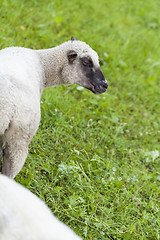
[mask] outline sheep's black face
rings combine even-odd
[[[76,83],[90,90],[95,94],[101,94],[105,92],[107,90],[108,84],[100,68],[98,63],[98,59],[96,59],[96,63],[95,65],[90,56],[79,57],[76,51],[72,50],[70,50],[67,55],[68,59],[69,66],[73,68],[75,70],[72,70],[73,74],[72,78],[73,77],[75,77],[76,81],[74,82]],[[95,57],[94,53],[93,56]],[[74,80],[72,81],[73,83],[74,81]]]
[[[107,90],[108,84],[100,68],[101,67],[95,67],[92,60],[89,56],[81,58],[80,59],[80,63],[82,71],[85,77],[84,76],[85,80],[84,87],[85,87],[90,90],[95,94],[101,94],[105,92]]]

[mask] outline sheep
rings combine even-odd
[[[0,191],[1,195],[0,200],[0,239],[3,240],[65,240],[83,240],[78,236],[67,226],[58,220],[52,213],[45,203],[41,200],[35,195],[27,189],[13,180],[4,175],[0,174]]]
[[[105,92],[108,86],[108,84],[100,68],[98,57],[97,53],[87,44],[72,37],[70,41],[65,42],[58,46],[50,49],[34,50],[28,48],[18,47],[11,47],[0,50],[0,158],[3,158],[2,173],[11,178],[15,177],[21,169],[24,163],[28,153],[28,146],[38,127],[40,120],[40,101],[41,95],[44,89],[50,87],[63,84],[78,84],[90,90],[95,94],[101,94]]]

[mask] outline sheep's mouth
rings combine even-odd
[[[104,93],[107,89],[106,88],[102,89],[98,89],[100,88],[96,89],[93,85],[93,87],[86,87],[86,89],[87,89],[93,92],[93,93],[99,95],[97,94],[101,94]]]
[[[87,88],[90,90],[95,94],[101,94],[105,92],[106,92],[107,88],[108,88],[108,84],[106,82],[104,86],[104,84],[100,85],[95,85],[91,84],[91,88]]]

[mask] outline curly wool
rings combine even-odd
[[[61,222],[55,217],[47,206],[36,196],[28,190],[23,187],[19,184],[3,175],[0,175],[0,191],[1,195],[0,200],[0,239],[3,240],[65,240],[80,240],[81,238],[76,235],[71,229]]]
[[[35,50],[19,47],[13,47],[4,49],[0,51],[0,163],[3,154],[3,160],[2,173],[13,179],[21,169],[24,163],[28,153],[28,146],[38,127],[40,119],[40,98],[42,93],[45,88],[62,84],[72,84],[76,83],[88,88],[88,86],[84,79],[84,75],[82,72],[78,61],[74,64],[70,64],[67,57],[67,53],[72,50],[77,52],[78,57],[90,56],[92,58],[95,67],[99,68],[98,54],[85,43],[80,41],[68,41],[54,48],[41,50]]]

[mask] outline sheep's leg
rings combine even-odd
[[[4,134],[7,130],[9,128],[10,122],[9,117],[5,115],[4,114],[1,110],[0,108],[0,172],[2,169],[2,165],[3,149],[2,150],[3,143],[2,136],[4,136]],[[0,101],[0,106],[4,106],[3,105]]]
[[[1,96],[2,99],[0,99],[0,172],[2,169],[2,165],[3,149],[3,139],[6,132],[9,128],[11,123],[11,121],[13,110],[4,100],[5,98],[3,99],[3,96]]]
[[[2,137],[0,135],[0,172],[2,169],[2,161],[3,151],[2,147],[3,143],[2,141]]]
[[[13,178],[18,174],[22,167],[24,163],[28,153],[28,143],[21,141],[17,141],[17,143],[15,139],[14,140],[14,144],[13,142],[9,143],[6,143],[4,150],[3,160],[2,173],[7,176],[11,178]]]
[[[21,109],[20,106],[16,112],[17,115],[13,116],[12,121],[10,121],[8,127],[3,136],[5,143],[3,147],[3,160],[2,173],[6,175],[11,178],[13,178],[18,174],[22,167],[24,163],[28,153],[28,146],[31,140],[37,129],[39,123],[40,117],[40,107],[39,105],[35,107],[35,103],[33,101],[33,106],[32,103],[30,109],[28,105]]]

